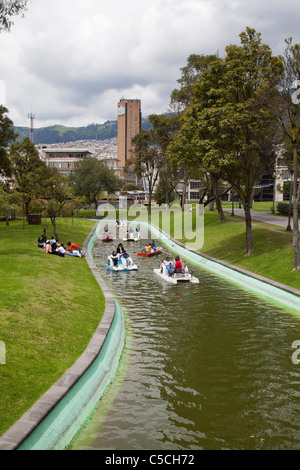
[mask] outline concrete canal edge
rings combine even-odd
[[[96,238],[97,222],[83,244],[83,250],[86,254],[86,260],[98,283],[105,297],[105,310],[100,323],[85,351],[78,359],[52,387],[5,433],[0,438],[0,450],[62,450],[66,448],[80,429],[89,418],[117,372],[120,360],[125,343],[125,320],[124,313],[120,305],[116,300],[94,264],[92,256],[92,247]]]
[[[156,237],[162,241],[170,250],[177,253],[195,264],[200,266],[208,271],[217,275],[225,279],[257,294],[272,304],[288,308],[291,313],[296,314],[300,317],[300,290],[294,288],[277,282],[223,261],[214,258],[196,250],[174,239],[161,229],[152,224],[144,222],[150,226],[151,234],[151,238]]]

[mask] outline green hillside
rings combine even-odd
[[[117,136],[117,121],[108,121],[103,124],[91,124],[85,127],[68,127],[60,125],[56,125],[47,127],[34,129],[34,140],[35,144],[46,144],[68,142],[80,140],[88,140],[95,139],[102,140],[115,137]],[[15,131],[19,134],[19,140],[23,140],[24,137],[30,137],[30,129],[25,127],[15,127]]]
[[[81,140],[93,140],[91,139],[103,140],[117,137],[117,121],[107,121],[103,124],[91,124],[85,127],[68,127],[60,125],[56,125],[47,127],[34,129],[34,144],[50,144],[76,141]],[[30,129],[26,127],[15,127],[15,131],[19,134],[19,141],[23,140],[26,137],[30,137]],[[142,121],[142,127],[145,129],[149,129],[150,125],[149,121],[145,117]]]

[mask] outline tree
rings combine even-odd
[[[162,190],[165,193],[163,198],[168,206],[173,199],[174,201],[174,192],[176,191],[176,187],[181,178],[182,178],[183,172],[176,164],[172,163],[167,153],[168,146],[169,146],[176,136],[180,128],[180,119],[179,115],[168,116],[164,115],[156,115],[154,114],[147,117],[152,125],[153,133],[162,153],[162,163],[159,175],[159,189],[158,194],[161,194]],[[158,197],[161,201],[161,196]]]
[[[10,176],[12,171],[11,163],[8,154],[7,149],[10,143],[16,139],[18,135],[14,131],[14,124],[5,114],[9,112],[4,106],[0,105],[0,175]]]
[[[260,34],[250,27],[240,34],[241,46],[231,45],[226,48],[226,56],[224,60],[218,59],[202,74],[201,79],[194,87],[193,103],[183,115],[183,121],[177,144],[179,150],[177,158],[192,165],[201,165],[203,170],[222,178],[230,184],[243,203],[246,225],[246,253],[250,254],[254,248],[250,208],[252,200],[253,188],[265,170],[274,164],[275,156],[274,139],[276,128],[269,112],[265,107],[265,102],[272,94],[279,80],[282,69],[282,61],[277,57],[273,57],[269,46],[262,44]]]
[[[9,225],[9,215],[12,211],[16,212],[19,208],[21,204],[20,197],[20,195],[15,191],[10,191],[9,188],[9,184],[5,185],[6,184],[2,184],[1,186],[0,184],[0,213],[5,214],[6,218],[6,225]]]
[[[211,64],[219,57],[216,55],[203,55],[191,54],[187,60],[187,65],[181,68],[181,78],[177,80],[180,85],[180,89],[174,89],[171,94],[171,106],[179,112],[181,112],[192,104],[195,83],[199,82],[204,71],[209,69]]]
[[[168,206],[175,200],[175,193],[173,189],[169,183],[167,179],[166,182],[164,179],[160,177],[159,182],[155,190],[154,195],[154,199],[156,203],[160,206],[160,205],[165,204]]]
[[[2,0],[0,3],[0,31],[10,31],[11,27],[13,23],[11,19],[12,17],[20,14],[25,12],[27,3],[27,0]]]
[[[131,156],[126,163],[124,169],[126,171],[130,168],[140,178],[145,177],[147,181],[149,198],[148,205],[148,215],[151,216],[151,202],[154,189],[161,169],[163,164],[163,154],[158,142],[157,137],[153,129],[148,131],[143,129],[133,137],[132,142]]]
[[[82,196],[86,197],[88,203],[94,203],[97,211],[99,197],[101,193],[105,191],[109,194],[112,194],[121,189],[123,183],[121,179],[115,174],[114,170],[109,168],[103,163],[93,158],[87,158],[81,162],[79,167],[74,170],[70,177],[70,182],[73,188],[74,194],[77,196]]]
[[[293,270],[300,270],[299,239],[299,223],[298,219],[299,215],[300,184],[298,184],[299,172],[299,163],[298,148],[300,141],[300,102],[298,98],[299,91],[295,90],[300,86],[300,44],[292,45],[292,38],[284,40],[287,44],[283,60],[284,69],[281,78],[278,89],[274,91],[273,99],[267,104],[277,122],[282,134],[282,141],[289,145],[292,152],[293,190]]]
[[[40,175],[37,170],[46,164],[40,159],[38,151],[28,137],[21,142],[17,142],[12,144],[9,149],[9,154],[11,159],[13,170],[18,192],[22,194],[23,201],[25,205],[26,220],[28,220],[29,210],[29,205],[32,199],[39,195],[39,179]]]
[[[41,189],[45,203],[44,214],[51,219],[51,224],[52,222],[54,236],[57,238],[56,221],[57,218],[60,214],[64,206],[70,197],[70,190],[68,182],[67,177],[63,176],[56,168],[46,166],[42,166],[38,169],[38,173],[40,177]]]
[[[218,55],[203,55],[191,54],[187,60],[187,65],[181,68],[181,78],[177,80],[180,85],[180,89],[174,89],[171,94],[171,107],[174,108],[181,113],[190,106],[192,105],[194,98],[194,94],[195,88],[200,81],[203,74],[210,69],[212,65],[218,60]],[[212,176],[209,172],[205,172],[206,179],[208,180],[209,192],[210,196],[208,201],[212,202],[215,200],[221,221],[225,220],[225,216],[220,203],[220,199],[218,193],[218,181],[222,178],[216,173]],[[195,171],[194,166],[191,171],[186,165],[181,172],[183,175],[183,186],[184,186],[181,199],[181,205],[183,211],[184,210],[186,186],[188,184],[188,180],[191,179]],[[203,204],[203,198],[200,197],[199,203]],[[208,204],[206,200],[204,204]],[[173,159],[173,165],[175,160]],[[207,193],[207,187],[205,191]]]

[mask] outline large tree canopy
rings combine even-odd
[[[299,96],[300,74],[300,44],[292,44],[292,37],[286,40],[287,45],[283,59],[284,68],[278,89],[274,93],[271,100],[268,101],[268,106],[277,122],[282,135],[282,139],[287,149],[291,151],[293,161],[292,165],[293,177],[293,269],[296,270],[300,269],[299,240],[299,220],[298,222],[299,212],[298,207],[300,199],[300,184],[298,183],[299,173],[299,156],[298,149],[300,142],[300,115]]]
[[[15,140],[17,136],[14,131],[14,127],[13,122],[5,115],[9,112],[4,106],[0,105],[0,173],[10,177],[12,170],[10,160],[8,156],[7,148],[11,142]]]
[[[164,162],[164,155],[159,143],[157,136],[154,129],[148,130],[143,129],[133,137],[132,142],[131,156],[127,161],[125,167],[126,172],[130,168],[139,178],[143,177],[147,180],[149,198],[148,209],[148,214],[151,215],[151,201],[154,189]]]
[[[40,195],[40,187],[39,180],[40,176],[38,169],[46,165],[40,158],[38,150],[36,148],[29,138],[25,138],[22,142],[16,142],[11,145],[9,151],[10,156],[13,169],[13,172],[18,192],[22,194],[23,202],[25,203],[26,213],[26,217],[28,220],[29,210],[29,205],[32,199]]]
[[[282,59],[273,56],[269,46],[262,44],[260,36],[254,29],[248,28],[240,35],[241,45],[231,45],[226,48],[226,56],[224,60],[218,59],[211,63],[209,69],[203,71],[201,78],[194,86],[193,104],[183,113],[182,127],[171,150],[179,164],[197,167],[201,167],[212,174],[220,175],[231,184],[235,191],[239,195],[244,206],[246,222],[246,250],[249,255],[254,249],[252,234],[250,209],[254,186],[262,174],[274,161],[275,156],[273,142],[275,131],[274,121],[265,107],[266,100],[278,83],[282,68]]]
[[[113,169],[108,168],[104,163],[94,158],[87,158],[81,162],[80,166],[74,171],[70,177],[70,179],[75,195],[85,197],[89,203],[94,203],[96,211],[97,209],[99,196],[105,190],[108,194],[112,194],[121,189],[123,183],[115,173]]]
[[[26,10],[27,0],[4,0],[0,2],[0,32],[4,30],[5,31],[9,31],[13,23],[11,19],[12,17],[22,13]]]

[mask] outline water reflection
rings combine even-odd
[[[300,320],[265,302],[259,298],[196,267],[195,274],[201,280],[199,285],[169,285],[153,274],[153,270],[158,264],[158,258],[138,259],[136,254],[143,242],[133,243],[128,248],[138,266],[138,271],[123,273],[106,272],[104,267],[107,254],[112,248],[100,242],[95,245],[94,252],[101,270],[127,310],[127,342],[119,373],[101,403],[91,422],[74,443],[73,449],[179,449],[300,449],[300,424],[299,401],[300,367],[291,362],[291,343],[300,337]]]

